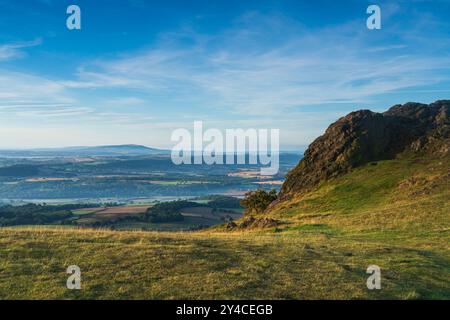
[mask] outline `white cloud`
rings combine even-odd
[[[13,105],[0,105],[0,114],[6,114],[9,116],[13,115],[17,117],[26,118],[61,118],[71,117],[85,115],[92,113],[94,111],[92,108],[82,107],[75,107],[67,105],[37,104],[17,104]]]
[[[11,125],[11,117],[32,122],[42,135],[32,135],[32,129],[23,131],[27,138],[52,143],[71,144],[74,140],[89,137],[91,143],[141,143],[147,141],[149,145],[167,145],[171,130],[182,127],[190,128],[193,120],[204,120],[207,126],[219,128],[233,127],[282,128],[282,144],[307,144],[331,122],[351,109],[357,108],[359,103],[366,104],[387,93],[397,92],[437,90],[435,85],[449,80],[449,57],[438,53],[449,48],[449,41],[438,41],[439,51],[434,52],[436,39],[428,40],[421,32],[420,28],[406,31],[393,29],[386,33],[368,34],[363,21],[354,21],[341,25],[310,29],[284,17],[262,16],[254,12],[243,16],[229,29],[214,35],[199,34],[187,28],[177,32],[161,34],[160,39],[153,47],[121,55],[114,59],[99,59],[79,66],[75,74],[56,80],[36,75],[0,70],[0,120],[3,125]],[[19,58],[27,46],[23,43],[3,48],[3,59]],[[321,109],[323,104],[343,105],[333,111]],[[64,126],[47,129],[40,128],[42,124],[60,125],[63,121]],[[62,135],[57,137],[54,132],[70,130],[71,136]],[[396,44],[388,38],[395,34]],[[16,125],[14,133],[22,130]],[[74,144],[87,144],[80,140]]]
[[[40,45],[42,44],[42,40],[41,39],[37,39],[32,41],[19,42],[7,44],[0,45],[0,61],[4,61],[14,59],[20,58],[24,56],[25,56],[25,52],[23,49]]]
[[[331,28],[308,30],[301,26],[278,17],[268,17],[252,14],[240,20],[237,26],[213,37],[202,36],[191,31],[162,35],[160,43],[151,49],[117,59],[97,61],[79,68],[78,79],[67,84],[72,87],[111,88],[126,88],[159,95],[175,96],[181,101],[194,101],[198,105],[245,115],[276,114],[297,107],[328,103],[357,103],[388,92],[447,80],[435,76],[434,71],[449,69],[448,57],[426,56],[409,52],[409,42],[396,45],[372,44],[372,39],[358,23],[354,22]],[[192,45],[185,47],[186,37]],[[272,41],[264,38],[278,39]]]
[[[126,97],[120,97],[111,99],[106,101],[106,102],[108,105],[120,106],[132,106],[145,104],[147,102],[143,99],[137,98],[135,97],[130,96]]]
[[[65,103],[74,101],[66,90],[65,86],[57,81],[50,80],[44,77],[18,72],[13,72],[5,70],[0,70],[0,102],[4,104],[19,103],[41,103],[43,100],[45,104],[58,103]]]

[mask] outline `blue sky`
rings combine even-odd
[[[440,99],[450,99],[450,1],[284,1],[280,0],[210,1],[164,1],[124,0],[120,1],[48,0],[21,1],[0,0],[0,148],[45,147],[134,143],[167,148],[174,144],[170,140],[171,132],[178,128],[192,129],[194,120],[203,120],[205,128],[280,128],[282,149],[301,149],[324,131],[331,122],[351,111],[364,108],[381,111],[394,104],[415,101],[427,103]],[[366,29],[366,9],[369,4],[379,4],[382,15],[382,30]],[[70,31],[66,27],[66,9],[72,3],[81,7],[82,29]]]

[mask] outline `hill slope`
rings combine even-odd
[[[450,100],[441,100],[429,105],[414,103],[394,106],[384,113],[377,113],[366,110],[353,112],[335,122],[326,130],[325,134],[315,140],[305,152],[303,160],[289,173],[280,193],[280,199],[315,186],[320,182],[346,173],[351,169],[372,161],[391,159],[398,157],[401,153],[409,151],[419,154],[430,154],[435,157],[442,157],[450,154]]]
[[[362,112],[347,117],[328,132],[336,130],[349,121],[355,125],[350,144],[343,143],[344,150],[350,150],[336,174],[327,175],[318,169],[331,166],[335,161],[318,160],[319,154],[308,150],[303,168],[316,164],[319,172],[313,182],[314,169],[303,171],[300,164],[289,177],[278,201],[262,217],[279,221],[278,227],[237,229],[229,233],[224,226],[200,232],[185,233],[131,232],[37,228],[0,229],[0,298],[117,299],[172,299],[176,298],[207,299],[440,299],[450,299],[450,286],[448,279],[450,268],[450,157],[446,151],[447,141],[448,108],[427,118],[437,120],[421,124],[415,120],[400,119],[409,123],[408,139],[400,136],[376,147],[362,145],[362,140],[374,142],[371,121],[384,123],[391,113],[426,113],[430,110],[418,107],[395,107],[383,115]],[[66,268],[74,263],[82,269],[82,291],[70,291],[65,288]],[[366,268],[373,263],[381,267],[382,290],[368,290]],[[317,140],[324,146],[323,157],[328,157],[340,142],[325,135]],[[376,132],[387,134],[385,129]],[[397,144],[400,138],[406,143]]]

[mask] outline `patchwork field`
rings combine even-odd
[[[115,222],[115,221],[125,217],[129,217],[139,215],[143,215],[150,206],[117,206],[119,207],[95,208],[87,208],[78,210],[74,213],[83,215],[83,217],[76,221],[81,225],[97,222]]]

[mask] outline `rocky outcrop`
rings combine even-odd
[[[280,221],[266,217],[261,217],[247,216],[241,220],[239,224],[237,224],[234,222],[230,222],[226,225],[226,229],[230,231],[234,230],[253,229],[262,229],[275,227],[279,225]]]
[[[405,152],[424,152],[439,156],[450,155],[450,100],[441,100],[429,105],[417,103],[409,103],[394,106],[384,113],[378,113],[367,110],[353,112],[341,118],[330,126],[323,135],[315,140],[306,151],[302,160],[287,176],[279,195],[279,200],[301,191],[310,189],[322,181],[342,174],[355,167],[377,160],[392,159]]]

